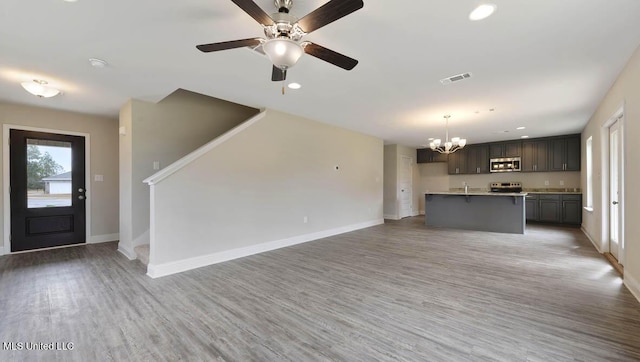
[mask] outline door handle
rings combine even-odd
[[[612,204],[615,205],[619,204],[619,202],[615,201],[613,201]]]

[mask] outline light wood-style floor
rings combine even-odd
[[[117,254],[115,242],[0,257],[0,342],[74,342],[73,351],[0,351],[0,360],[85,361],[125,360],[316,361],[640,361],[640,304],[624,287],[616,273],[578,229],[529,225],[526,235],[433,229],[422,226],[422,218],[412,218],[158,279],[147,278],[143,265]]]

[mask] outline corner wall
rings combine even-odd
[[[621,203],[625,216],[625,223],[623,231],[625,247],[624,259],[620,261],[624,266],[624,282],[640,301],[640,237],[640,223],[636,222],[640,214],[640,189],[636,186],[640,184],[640,164],[637,159],[640,152],[640,143],[633,141],[640,136],[640,47],[633,55],[599,106],[582,133],[582,145],[586,144],[588,138],[593,136],[593,185],[594,189],[593,212],[583,211],[583,229],[602,251],[608,251],[608,243],[606,234],[603,230],[603,224],[607,222],[608,205],[602,205],[608,191],[602,180],[603,168],[607,163],[602,161],[607,154],[605,137],[607,128],[603,126],[617,111],[620,107],[624,105],[624,149],[623,153],[625,173],[623,178],[625,186],[624,193]],[[586,190],[586,173],[582,177],[582,185]],[[584,145],[582,158],[584,163],[586,158]],[[587,168],[583,163],[583,169]]]
[[[70,132],[78,132],[90,134],[90,180],[86,180],[91,201],[91,218],[89,242],[97,242],[118,240],[118,181],[119,177],[117,147],[118,143],[118,119],[78,113],[63,111],[31,106],[0,102],[0,123],[6,124]],[[103,175],[103,182],[96,182],[94,178],[95,174]],[[0,235],[4,235],[4,225],[0,224]],[[0,196],[0,201],[4,203],[4,191]],[[3,240],[0,240],[0,252],[3,248]],[[0,147],[0,154],[4,149]],[[4,250],[7,254],[10,250]]]
[[[158,162],[161,169],[169,165],[197,148],[229,130],[258,112],[256,109],[180,89],[158,103],[151,103],[138,100],[130,100],[120,111],[120,127],[124,129],[125,134],[120,136],[120,165],[121,169],[120,194],[122,211],[119,228],[123,231],[119,245],[119,250],[130,258],[136,257],[132,249],[136,246],[149,243],[149,215],[150,209],[149,187],[142,181],[156,172],[153,167],[154,162]]]
[[[152,226],[151,257],[148,271],[150,276],[157,277],[239,257],[382,223],[383,171],[383,143],[380,139],[284,113],[268,110],[262,118],[169,176],[156,182],[152,178]]]

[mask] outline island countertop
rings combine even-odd
[[[519,197],[523,197],[527,195],[527,192],[515,193],[490,192],[470,192],[464,193],[466,192],[452,191],[444,191],[440,192],[426,192],[425,195],[448,195],[471,196],[504,196]]]

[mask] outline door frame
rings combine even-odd
[[[601,204],[601,235],[603,252],[608,252],[610,249],[610,191],[610,133],[609,128],[616,122],[618,122],[620,136],[619,140],[620,144],[620,171],[619,180],[620,184],[619,195],[619,199],[622,205],[619,210],[620,225],[619,242],[619,255],[618,264],[625,265],[625,182],[625,167],[626,163],[625,150],[626,143],[624,102],[601,126],[601,184],[602,185],[601,192],[602,197]]]
[[[2,188],[3,196],[3,229],[4,254],[13,254],[38,251],[59,248],[70,247],[87,244],[90,240],[91,230],[91,205],[92,197],[91,193],[90,150],[90,134],[81,132],[18,125],[8,124],[3,124],[3,162],[2,166],[3,174],[3,184]],[[84,244],[74,244],[49,248],[45,248],[15,252],[11,252],[11,242],[10,238],[11,226],[10,191],[10,154],[9,141],[11,129],[40,132],[52,133],[75,136],[81,136],[85,138],[85,193],[86,197],[85,204],[86,235]]]

